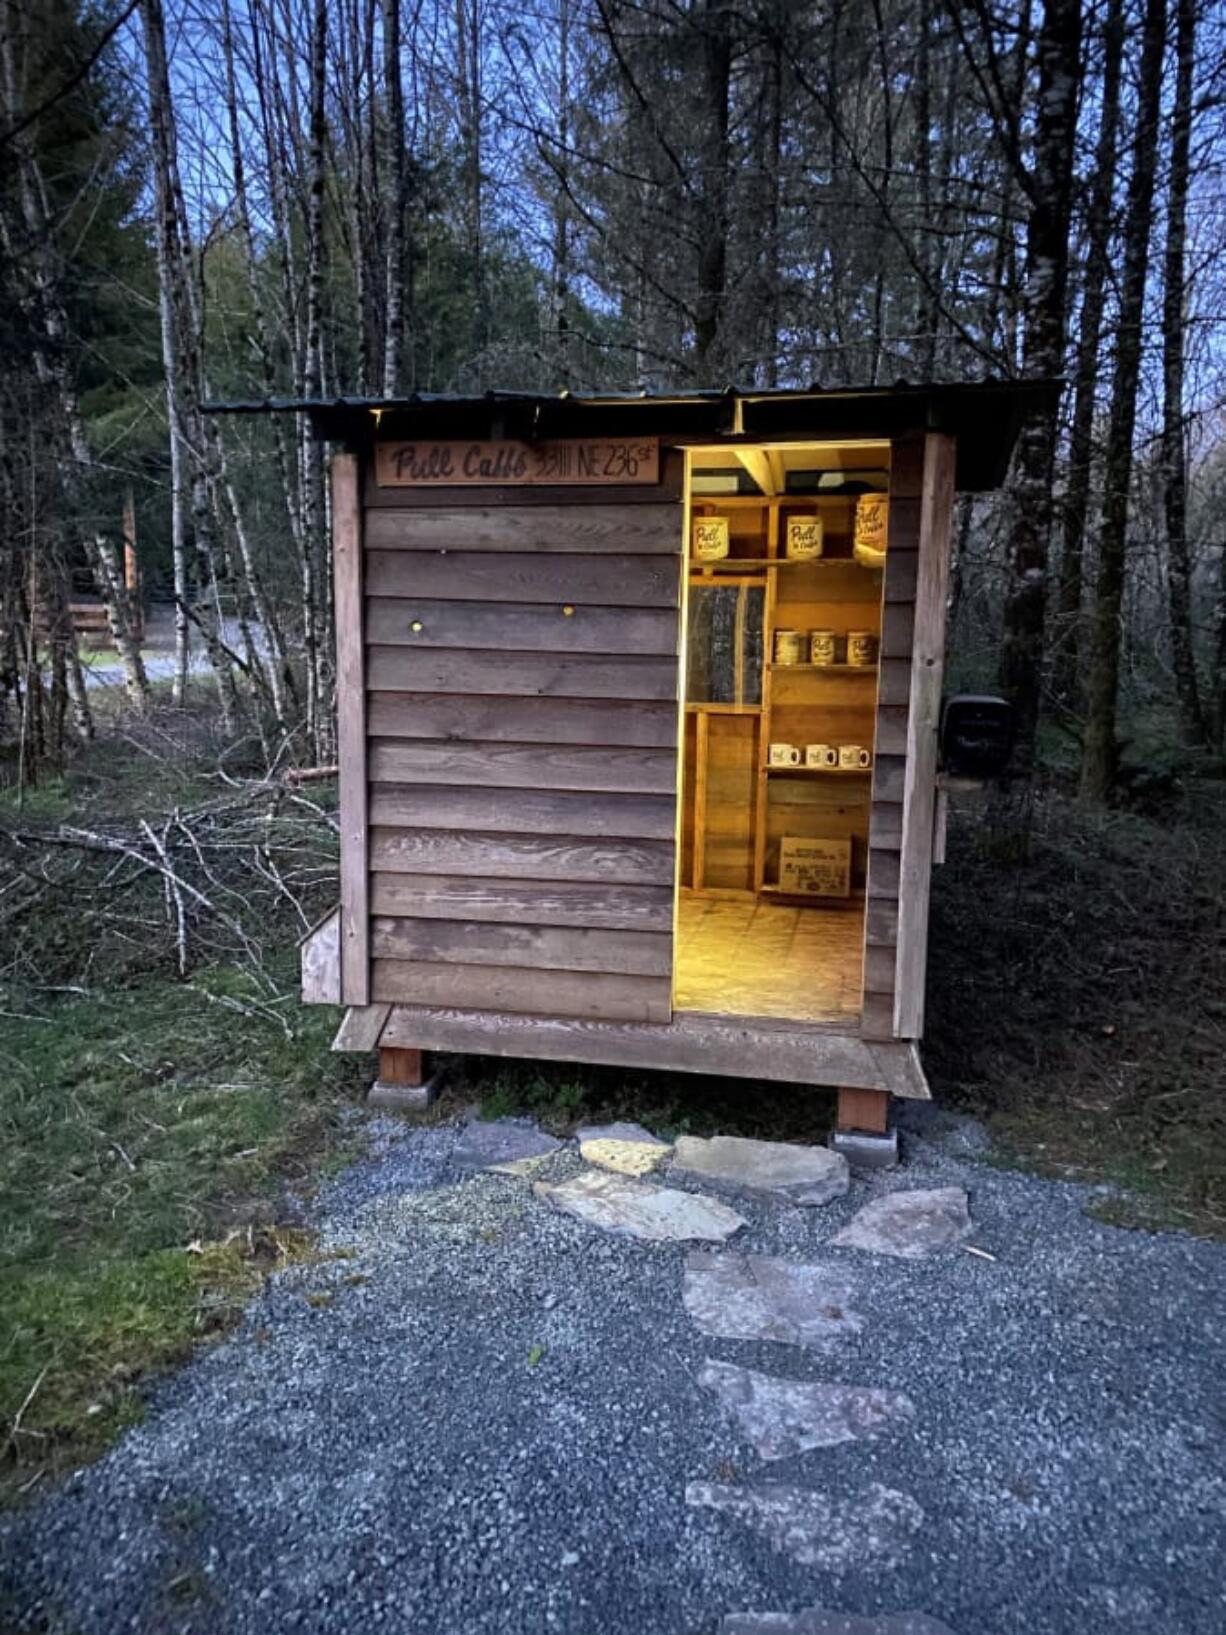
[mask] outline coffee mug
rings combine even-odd
[[[801,753],[798,747],[788,743],[770,743],[768,751],[768,764],[773,767],[779,767],[798,766],[801,761]]]
[[[847,641],[847,661],[850,666],[865,667],[872,666],[876,660],[878,643],[876,635],[870,631],[857,630],[848,632]]]
[[[776,629],[774,636],[773,660],[776,665],[791,666],[800,663],[802,646],[800,634],[796,630],[786,629]]]
[[[832,630],[821,629],[810,632],[810,662],[815,666],[832,666],[836,661],[836,633]]]
[[[847,770],[868,768],[871,764],[872,756],[868,749],[858,745],[846,744],[838,747],[838,764],[841,769]]]
[[[839,751],[836,746],[818,743],[807,745],[805,751],[805,763],[806,767],[825,768],[833,768],[839,765]]]

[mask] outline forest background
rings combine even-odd
[[[191,642],[207,652],[227,719],[254,701],[273,736],[302,731],[299,758],[328,760],[333,698],[324,454],[295,420],[218,422],[199,413],[207,399],[521,388],[611,390],[1064,376],[1060,408],[1028,424],[1004,495],[960,507],[951,600],[956,676],[1002,687],[1021,712],[1020,773],[1029,771],[1040,725],[1076,759],[1084,794],[1111,797],[1131,738],[1168,765],[1177,746],[1220,750],[1226,709],[1226,330],[1223,12],[1205,0],[822,0],[414,0],[142,0],[122,6],[4,0],[0,97],[0,345],[0,707],[28,771],[89,731],[89,702],[62,609],[76,582],[104,595],[135,703],[147,690],[117,549],[130,495],[147,591],[177,598],[180,696]]]

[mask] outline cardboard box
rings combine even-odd
[[[781,839],[779,886],[782,891],[819,897],[847,898],[851,890],[851,859],[852,843],[850,839],[820,839],[786,836]]]

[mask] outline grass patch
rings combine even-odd
[[[98,739],[61,774],[24,791],[0,790],[0,1467],[0,1501],[94,1455],[141,1412],[141,1381],[227,1327],[271,1267],[312,1253],[309,1236],[280,1224],[287,1190],[305,1194],[346,1149],[344,1112],[369,1064],[329,1050],[338,1013],[298,1004],[295,943],[304,925],[335,897],[335,837],[322,801],[301,802],[265,783],[258,743],[221,738],[214,709],[153,707],[140,717],[107,703]],[[160,875],[133,855],[64,846],[65,828],[83,829],[155,856],[144,821],[157,833],[182,883],[180,915]],[[187,942],[186,976],[177,977],[181,938]]]
[[[1120,1189],[1094,1206],[1102,1218],[1145,1227],[1173,1226],[1226,1238],[1226,789],[1220,780],[1199,779],[1163,796],[1162,806],[1147,812],[1088,810],[1048,789],[1036,799],[1029,845],[1022,856],[1000,848],[977,807],[964,804],[951,827],[950,862],[934,876],[927,1033],[924,1056],[936,1096],[983,1116],[1005,1159],[1050,1176],[1107,1182]]]
[[[145,1372],[183,1356],[200,1338],[223,1330],[271,1266],[309,1251],[307,1236],[275,1226],[285,1188],[309,1192],[325,1162],[344,1152],[341,1114],[362,1064],[329,1051],[335,1012],[285,1005],[286,1021],[201,1002],[202,993],[232,997],[251,985],[243,972],[224,968],[201,973],[193,986],[154,980],[128,990],[70,998],[52,1007],[45,1020],[8,1021],[0,1065],[0,1419],[8,1430],[0,1487],[11,1495],[37,1475],[89,1457],[140,1412],[138,1385]]]

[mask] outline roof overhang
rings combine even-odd
[[[315,435],[363,451],[376,439],[578,438],[623,435],[655,436],[676,445],[720,443],[729,447],[766,443],[889,439],[921,431],[946,432],[957,440],[957,488],[973,492],[996,488],[1002,483],[1020,427],[1029,415],[1054,409],[1063,383],[1048,379],[944,384],[909,384],[839,389],[717,390],[651,394],[556,394],[492,391],[476,396],[420,393],[398,398],[340,397],[328,400],[275,399],[208,404],[211,414],[266,414],[298,411],[309,415]]]

